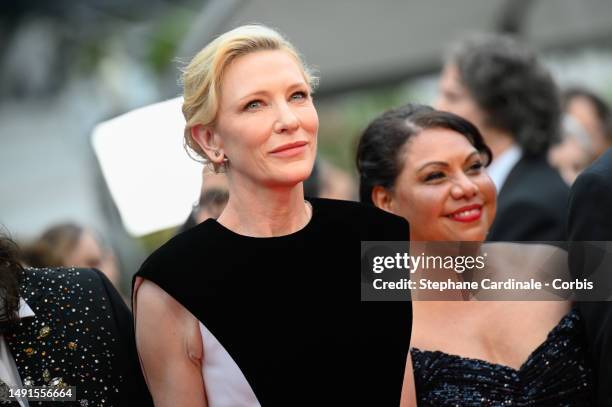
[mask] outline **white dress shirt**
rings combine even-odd
[[[10,388],[23,388],[23,385],[13,357],[5,341],[4,336],[0,334],[0,379],[6,383]],[[19,316],[21,319],[33,317],[36,315],[22,297],[20,298],[19,311]],[[21,398],[17,400],[22,407],[29,407],[28,400]]]
[[[498,195],[509,174],[514,167],[522,157],[522,148],[515,144],[498,157],[493,160],[487,168],[487,172],[496,187]]]

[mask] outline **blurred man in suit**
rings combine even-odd
[[[507,36],[489,34],[469,37],[455,46],[445,64],[440,83],[440,93],[436,108],[455,113],[469,120],[478,127],[493,153],[493,160],[487,171],[498,189],[498,202],[497,215],[488,236],[490,241],[565,241],[565,224],[569,189],[560,176],[547,162],[547,150],[559,137],[561,110],[557,88],[550,74],[532,51]]]
[[[612,252],[610,246],[612,238],[612,148],[608,150],[578,177],[572,187],[569,202],[568,235],[570,243],[569,257],[573,278],[594,278],[599,297],[606,297],[612,300],[612,270],[609,266],[612,262]],[[581,313],[585,322],[587,337],[587,344],[593,359],[592,365],[595,369],[597,406],[612,406],[612,301],[602,302],[577,302],[577,306]],[[601,287],[605,287],[606,292],[602,292]]]

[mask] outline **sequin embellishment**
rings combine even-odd
[[[459,406],[463,407],[490,406],[590,406],[593,389],[592,370],[587,361],[583,328],[579,313],[575,309],[565,316],[549,334],[546,340],[535,350],[518,370],[513,368],[481,360],[466,358],[437,351],[423,351],[413,348],[411,352],[413,363],[415,383],[419,406]]]

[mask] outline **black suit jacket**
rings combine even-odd
[[[34,312],[36,316],[22,319],[4,337],[15,360],[18,371],[24,385],[39,386],[75,386],[77,401],[56,404],[66,406],[153,406],[152,401],[141,373],[134,340],[132,316],[126,305],[107,278],[96,269],[25,269],[20,291],[22,297]],[[29,401],[30,405],[55,405],[55,403]]]
[[[571,242],[569,255],[572,272],[580,277],[591,272],[604,261],[610,261],[602,256],[610,257],[604,246],[609,246],[612,239],[612,219],[611,215],[612,203],[612,148],[608,150],[578,177],[572,187],[569,201],[568,236],[570,242],[593,241],[607,241],[607,243],[583,245]],[[598,406],[612,406],[612,302],[578,302],[577,306],[581,313],[585,322],[587,337],[587,344],[592,355],[596,376],[596,397]]]
[[[491,241],[564,241],[566,236],[565,230],[569,189],[556,170],[549,165],[544,157],[523,157],[512,169],[499,192],[496,218],[486,238]]]

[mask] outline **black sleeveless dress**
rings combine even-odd
[[[585,347],[584,329],[579,313],[572,309],[548,335],[546,340],[529,356],[527,360],[518,370],[513,368],[476,359],[462,357],[438,351],[423,351],[413,348],[411,351],[413,363],[416,390],[419,406],[453,407],[500,406],[572,407],[576,406],[585,407],[593,405],[593,373]]]
[[[351,202],[311,198],[313,217],[302,230],[283,237],[257,238],[238,235],[211,219],[173,238],[149,257],[136,275],[154,282],[184,306],[209,330],[237,364],[262,406],[398,406],[410,339],[412,311],[410,302],[360,302],[358,291],[360,268],[359,241],[406,241],[409,235],[408,225],[403,219],[374,208]]]

